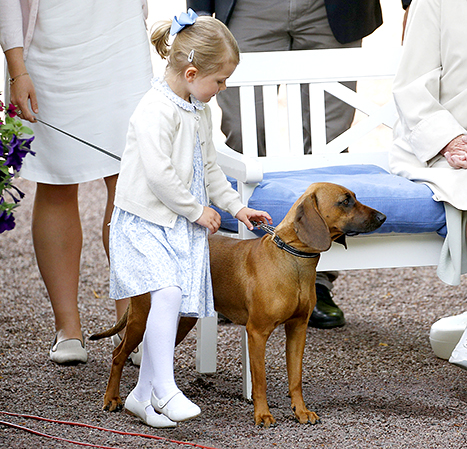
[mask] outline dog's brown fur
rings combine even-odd
[[[250,240],[238,240],[213,234],[209,239],[213,288],[215,300],[215,309],[235,323],[246,326],[252,378],[252,390],[255,424],[268,427],[276,423],[269,410],[266,395],[265,350],[267,340],[274,329],[281,324],[285,324],[286,342],[286,357],[291,405],[297,420],[301,423],[316,423],[319,419],[315,413],[307,409],[302,394],[302,359],[305,345],[307,324],[316,302],[315,283],[318,258],[299,258],[278,248],[270,235]],[[333,240],[345,243],[345,236],[374,231],[386,220],[383,214],[358,202],[352,192],[341,186],[329,183],[313,183],[296,202],[283,220],[276,228],[275,233],[286,243],[301,251],[319,253],[329,249]],[[122,369],[129,354],[141,342],[150,305],[149,295],[131,298],[125,337],[121,343],[114,351],[110,376],[104,399],[104,409],[112,411],[122,408],[122,403],[118,393]],[[177,339],[177,345],[196,323],[196,319],[181,319]],[[92,337],[96,339],[112,335],[124,327],[127,318],[123,318],[110,330]]]

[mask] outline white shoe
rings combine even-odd
[[[148,425],[152,427],[161,428],[172,428],[177,427],[177,423],[172,421],[163,414],[147,414],[146,409],[149,406],[151,406],[151,401],[138,401],[134,396],[132,391],[127,397],[124,405],[126,412],[130,414],[139,418],[143,422]]]
[[[55,336],[52,346],[49,353],[50,360],[56,363],[61,364],[71,364],[86,363],[88,358],[88,357],[84,342],[76,338],[63,340],[57,343],[57,336]]]
[[[449,359],[449,362],[463,369],[467,370],[467,329],[461,337],[460,340],[454,349]]]
[[[201,414],[201,409],[187,398],[178,388],[175,392],[169,394],[160,400],[155,395],[152,390],[151,403],[157,413],[161,413],[168,417],[171,420],[177,422],[182,422],[196,417]]]
[[[455,360],[455,359],[451,357],[449,360],[449,362],[465,370],[467,370],[467,359],[463,360]]]
[[[453,364],[465,370],[467,370],[467,360],[457,361],[451,361],[451,359],[448,361]]]
[[[430,331],[430,344],[436,356],[445,360],[449,359],[453,351],[467,326],[467,311],[462,314],[443,318],[433,324]]]
[[[128,358],[131,360],[132,364],[136,366],[140,366],[141,364],[142,352],[142,344],[140,343],[134,351],[130,354]],[[112,336],[112,341],[115,349],[118,345],[119,345],[122,340],[119,334],[118,333]]]

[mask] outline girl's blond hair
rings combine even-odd
[[[222,22],[210,16],[202,16],[197,18],[194,24],[186,27],[176,34],[172,44],[169,44],[170,36],[171,21],[163,21],[155,23],[151,36],[151,42],[160,56],[168,61],[167,70],[178,75],[191,64],[203,74],[207,75],[217,72],[226,63],[239,64],[239,49],[236,41],[232,34]]]

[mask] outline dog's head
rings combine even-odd
[[[346,246],[345,237],[373,231],[380,227],[386,221],[386,216],[378,211],[360,203],[353,192],[342,186],[336,184],[324,183],[312,183],[304,194],[300,197],[291,209],[284,220],[293,220],[293,229],[299,241],[318,252],[327,251],[330,247],[333,240]]]

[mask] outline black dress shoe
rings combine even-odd
[[[327,288],[320,284],[316,284],[317,303],[308,322],[308,326],[323,329],[327,329],[344,326],[346,322],[345,320],[343,311],[336,305],[332,299],[330,292]]]

